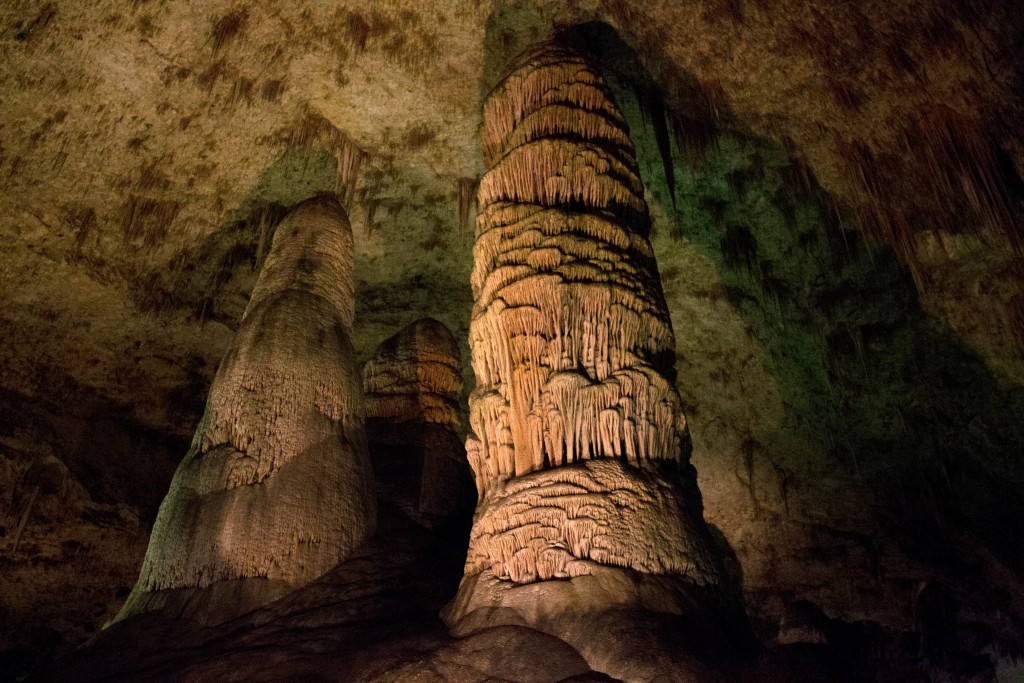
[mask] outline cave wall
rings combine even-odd
[[[352,219],[356,245],[356,353],[365,362],[381,340],[427,314],[452,329],[468,362],[473,201],[483,168],[478,130],[481,100],[520,49],[561,29],[601,21],[611,28],[576,29],[596,53],[630,128],[654,221],[652,239],[677,341],[677,384],[689,420],[706,515],[733,553],[751,613],[771,638],[790,603],[810,599],[830,617],[919,630],[921,587],[940,584],[954,596],[963,622],[994,624],[989,646],[1009,653],[1020,626],[1024,473],[1021,469],[1024,301],[1018,233],[1021,213],[1021,17],[1012,3],[827,3],[720,1],[690,4],[605,2],[402,3],[244,6],[223,2],[109,4],[15,1],[0,7],[0,86],[5,104],[0,126],[0,352],[2,560],[20,588],[3,599],[6,649],[66,649],[112,616],[136,575],[156,508],[199,415],[218,360],[228,347],[285,208],[321,190],[338,192]],[[52,585],[76,585],[75,598],[55,603]],[[466,392],[475,383],[464,361]]]

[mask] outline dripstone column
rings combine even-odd
[[[364,409],[360,373],[350,339],[354,313],[353,236],[345,212],[333,195],[321,195],[294,206],[279,227],[236,335],[213,380],[203,418],[159,512],[138,582],[118,618],[165,608],[210,624],[248,611],[312,581],[338,564],[376,529],[376,505],[364,431]]]
[[[456,635],[499,624],[524,624],[563,637],[603,672],[626,671],[612,661],[625,642],[601,637],[603,622],[611,631],[629,622],[623,614],[686,614],[717,593],[723,577],[718,552],[702,517],[702,504],[689,454],[687,426],[674,383],[675,340],[648,235],[650,220],[628,127],[601,76],[582,53],[555,43],[545,43],[528,52],[484,101],[482,133],[486,172],[480,184],[472,285],[475,298],[469,339],[477,385],[470,398],[471,435],[465,444],[480,495],[462,585],[444,616]],[[645,616],[637,628],[653,623]]]

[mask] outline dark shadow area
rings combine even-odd
[[[630,123],[649,192],[673,220],[667,228],[674,238],[691,243],[716,264],[725,296],[747,323],[771,360],[771,375],[781,383],[792,429],[807,430],[828,454],[831,466],[874,484],[889,502],[932,512],[903,522],[898,512],[892,520],[894,527],[907,526],[919,537],[937,536],[932,561],[940,560],[943,517],[958,516],[975,527],[1010,566],[1024,573],[1024,543],[1024,518],[1024,464],[1019,457],[1024,440],[1024,389],[1002,385],[987,369],[983,361],[920,309],[913,281],[888,250],[868,246],[855,228],[837,216],[809,171],[791,162],[781,146],[725,124],[704,151],[705,161],[689,162],[681,157],[679,144],[667,145],[686,121],[674,118],[633,53],[605,25],[588,25],[573,32],[598,58]]]
[[[157,613],[139,615],[113,625],[88,645],[31,678],[36,681],[162,680],[335,680],[339,674],[354,681],[369,678],[375,673],[416,660],[452,641],[437,614],[460,580],[465,550],[396,517],[387,522],[388,529],[359,548],[354,555],[318,580],[261,609],[216,626],[206,627]]]
[[[366,433],[380,509],[390,510],[389,514],[379,513],[381,530],[392,514],[414,521],[465,552],[477,502],[477,494],[472,471],[466,460],[463,442],[450,427],[433,423],[410,421],[399,423],[386,419],[370,417],[366,422]]]
[[[22,680],[26,673],[71,650],[99,629],[125,599],[134,580],[151,525],[186,442],[139,425],[129,406],[110,401],[50,368],[49,375],[62,390],[61,403],[0,390],[0,575],[7,591],[0,612],[0,680]]]
[[[976,354],[922,310],[913,280],[891,252],[873,247],[843,218],[807,168],[793,161],[784,146],[746,131],[715,95],[685,73],[664,92],[608,25],[589,24],[568,30],[564,36],[594,54],[630,124],[649,198],[670,220],[654,227],[662,236],[693,247],[714,265],[719,279],[707,296],[729,303],[764,354],[767,373],[778,385],[786,417],[775,433],[748,433],[742,441],[745,458],[800,468],[788,449],[795,442],[816,444],[815,461],[806,463],[807,479],[820,474],[869,493],[860,502],[880,531],[893,538],[905,554],[943,578],[919,587],[913,631],[898,632],[867,621],[851,623],[830,617],[812,603],[795,599],[786,606],[783,623],[764,626],[779,643],[755,680],[920,680],[922,668],[960,679],[987,675],[993,654],[1024,656],[1024,622],[1014,615],[1011,596],[983,583],[993,556],[1020,582],[1024,569],[1024,389],[1002,384]],[[43,680],[159,679],[168,677],[323,680],[341,671],[365,677],[417,663],[456,644],[436,615],[461,579],[471,504],[464,504],[454,522],[431,533],[410,523],[391,505],[386,506],[381,533],[328,575],[275,603],[216,628],[204,629],[147,615],[122,622],[39,678]],[[33,423],[55,443],[84,443],[66,454],[65,465],[97,500],[132,501],[149,523],[186,445],[126,426],[117,410],[73,414],[56,427],[15,397],[0,396],[13,417],[0,420],[0,439],[12,436],[14,427]],[[180,263],[168,282],[141,293],[140,306],[186,308],[197,318],[235,327],[286,204],[259,190],[260,199]],[[485,92],[524,45],[548,37],[525,3],[512,3],[493,15],[487,29]],[[383,285],[359,282],[359,307],[420,316],[455,288],[455,277]],[[706,624],[680,621],[665,649],[696,648],[695,657],[737,641],[706,631]],[[421,472],[396,445],[377,474],[406,478],[391,494],[399,499],[419,497]],[[59,492],[61,471],[28,468],[20,483],[19,510],[32,507],[26,491]],[[744,569],[724,533],[712,527],[732,588],[742,590]],[[181,395],[182,414],[198,420],[207,384],[199,373]],[[875,554],[874,580],[889,579],[870,537],[848,532],[853,541]],[[500,640],[494,651],[525,652]],[[733,651],[716,651],[716,658],[727,664]],[[429,434],[415,434],[413,440],[427,448]],[[111,451],[126,454],[111,470]],[[276,184],[277,168],[267,171],[267,184]],[[514,670],[502,661],[494,675]],[[451,664],[439,655],[431,666]]]
[[[66,491],[69,477],[80,483],[94,502],[103,505],[127,504],[136,512],[141,523],[148,528],[153,522],[181,453],[187,448],[187,442],[143,426],[132,416],[130,407],[115,403],[78,384],[70,377],[64,376],[58,381],[64,390],[64,400],[59,404],[0,390],[0,438],[4,446],[3,458],[39,463],[50,454],[62,463],[68,472],[49,475],[33,475],[42,465],[28,465],[20,483],[24,487],[38,486],[42,495],[59,495]]]
[[[68,651],[99,630],[125,600],[138,573],[147,538],[174,473],[189,446],[190,437],[202,415],[210,380],[205,359],[187,353],[180,366],[186,382],[159,389],[174,431],[167,433],[145,426],[145,419],[129,405],[82,385],[55,366],[34,367],[39,386],[51,388],[49,396],[35,397],[0,391],[0,493],[0,570],[13,585],[23,586],[0,612],[0,680],[18,680],[31,670]],[[284,153],[264,174],[235,214],[236,218],[207,238],[199,248],[182,251],[166,270],[136,280],[130,296],[140,311],[158,316],[166,312],[187,311],[195,321],[215,321],[236,329],[286,206],[322,188],[336,189],[336,158],[321,149],[297,149]]]

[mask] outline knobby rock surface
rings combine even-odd
[[[673,381],[675,341],[648,236],[650,222],[628,129],[602,78],[579,52],[548,42],[526,53],[519,65],[485,101],[482,135],[487,171],[481,182],[472,281],[475,303],[469,337],[477,386],[470,398],[471,435],[466,443],[480,498],[467,560],[467,577],[483,574],[518,584],[591,574],[595,565],[629,568],[640,572],[678,574],[699,585],[716,584],[718,567],[702,517],[700,497],[689,462],[687,426]]]
[[[254,608],[311,581],[334,567],[375,530],[376,508],[366,444],[361,380],[350,338],[354,314],[352,233],[344,211],[333,195],[321,195],[296,205],[275,232],[273,243],[238,331],[217,372],[192,446],[177,471],[156,520],[141,575],[119,618],[154,609],[178,609],[205,621],[217,621]]]

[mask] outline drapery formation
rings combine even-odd
[[[628,129],[601,76],[581,53],[551,42],[530,50],[484,103],[482,135],[487,172],[481,180],[472,283],[475,300],[469,341],[477,386],[470,399],[471,434],[466,449],[481,496],[467,557],[467,576],[489,571],[497,579],[520,583],[588,574],[594,563],[653,573],[683,574],[699,584],[715,581],[716,571],[685,442],[686,424],[673,380],[675,342],[648,235],[650,222]]]

